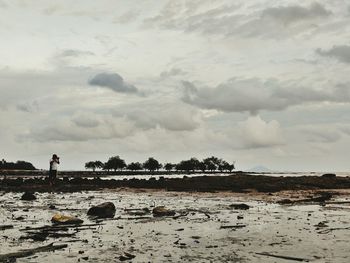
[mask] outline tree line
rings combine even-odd
[[[211,172],[218,171],[224,172],[225,171],[231,172],[235,167],[233,163],[231,164],[224,160],[220,158],[213,156],[206,158],[201,161],[193,157],[187,160],[183,160],[176,164],[172,163],[167,163],[161,164],[159,161],[152,157],[149,157],[144,163],[136,162],[132,162],[128,164],[122,159],[118,156],[114,156],[109,158],[107,162],[104,163],[100,161],[90,161],[84,164],[86,169],[91,169],[94,171],[97,169],[108,170],[106,171],[114,170],[112,171],[123,170],[136,171],[147,170],[151,172],[156,171],[163,169],[169,172],[174,171],[191,172],[200,171],[204,172],[209,171]]]
[[[36,168],[29,162],[19,160],[16,162],[7,162],[6,160],[2,159],[0,162],[0,170],[36,170]]]

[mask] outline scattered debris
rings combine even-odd
[[[224,225],[220,226],[220,229],[238,229],[246,227],[248,225]]]
[[[49,233],[45,232],[41,232],[37,233],[30,233],[26,236],[21,236],[20,239],[31,239],[35,241],[45,241],[46,239],[49,235]]]
[[[91,207],[88,211],[87,214],[91,216],[95,216],[99,218],[113,218],[115,214],[116,210],[116,209],[115,205],[111,202],[106,202],[99,205]]]
[[[173,216],[177,213],[173,210],[170,210],[166,208],[164,207],[166,206],[157,206],[159,207],[155,207],[152,212],[155,217],[168,216]]]
[[[349,230],[350,228],[350,227],[345,227],[343,228],[334,228],[324,229],[320,231],[316,232],[319,234],[326,234],[336,230]]]
[[[10,229],[14,228],[13,225],[0,225],[0,230],[3,230]]]
[[[128,209],[124,209],[128,214],[138,216],[143,216],[149,214],[151,212],[149,208],[145,207],[146,208],[143,208],[139,209],[141,208]]]
[[[123,255],[120,256],[119,259],[121,261],[131,260],[132,259],[136,257],[136,256],[127,252],[124,252]]]
[[[282,259],[298,261],[303,262],[307,262],[311,261],[309,259],[294,257],[278,255],[268,253],[262,252],[264,253],[254,253],[256,254],[266,256],[278,258]]]
[[[16,252],[5,254],[0,255],[0,262],[14,262],[13,260],[17,261],[16,260],[17,258],[21,258],[30,256],[40,252],[47,252],[65,248],[68,246],[67,244],[55,245],[52,243],[51,244],[44,246],[31,249],[27,249]]]
[[[333,196],[333,194],[329,192],[319,192],[320,196],[316,197],[312,197],[304,199],[294,200],[287,199],[283,199],[279,201],[276,202],[279,204],[289,204],[306,203],[323,203],[326,201],[330,200]]]
[[[293,204],[293,201],[289,199],[283,199],[276,202],[279,204]]]
[[[249,205],[242,203],[238,203],[240,204],[233,204],[229,205],[229,207],[237,210],[247,210],[251,207]]]
[[[314,227],[321,228],[328,227],[327,223],[326,225],[327,221],[322,221],[317,224],[313,226],[316,226]]]
[[[72,216],[65,215],[61,214],[56,214],[52,217],[51,221],[55,224],[82,224],[83,222],[84,221],[76,217]]]

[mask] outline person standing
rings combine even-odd
[[[58,164],[60,164],[59,157],[55,154],[53,154],[52,159],[50,161],[50,166],[49,177],[50,185],[53,185],[57,177]]]

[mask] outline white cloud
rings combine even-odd
[[[50,141],[54,142],[65,141],[83,141],[104,139],[123,138],[129,136],[133,131],[133,124],[124,118],[118,118],[104,117],[99,120],[95,120],[92,118],[88,119],[80,119],[74,118],[73,121],[65,118],[57,119],[45,125],[33,127],[29,133],[20,137],[22,139],[28,138],[38,142],[46,142]]]
[[[245,148],[252,148],[269,147],[281,145],[285,144],[285,143],[280,125],[277,121],[273,120],[268,122],[262,120],[260,116],[250,116],[247,120],[239,123],[238,125],[241,138],[238,138],[239,141],[242,141]]]

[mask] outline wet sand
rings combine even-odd
[[[284,199],[297,200],[308,199],[321,194],[318,190],[302,190],[282,191],[275,193],[266,193],[254,191],[247,193],[234,193],[230,191],[222,191],[214,193],[182,192],[142,189],[118,188],[96,191],[83,191],[66,193],[54,192],[36,193],[37,201],[21,201],[22,192],[0,192],[0,225],[13,225],[12,229],[0,230],[0,254],[18,251],[22,248],[34,248],[52,243],[59,244],[68,244],[67,248],[49,252],[38,253],[29,257],[19,258],[16,262],[120,262],[120,256],[126,252],[136,257],[126,262],[287,262],[303,259],[313,262],[348,262],[348,241],[350,237],[349,221],[350,209],[350,191],[336,189],[326,190],[333,193],[333,198],[324,202],[307,202],[291,204],[278,204],[277,202]],[[84,224],[101,224],[76,231],[74,227],[62,232],[72,236],[47,237],[45,241],[37,241],[19,238],[29,236],[26,227],[38,227],[51,224],[50,219],[57,212],[76,216],[84,220]],[[113,202],[117,209],[114,219],[96,220],[85,215],[91,206],[107,201]],[[141,208],[151,208],[162,205],[176,211],[175,217],[153,217],[151,213],[139,214]],[[245,203],[251,207],[246,210],[236,210],[230,204]],[[292,257],[296,259],[290,260],[278,258],[256,253],[268,253],[272,255]]]

